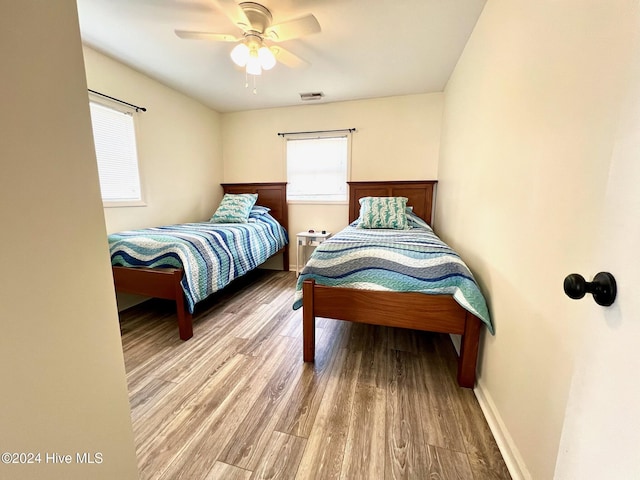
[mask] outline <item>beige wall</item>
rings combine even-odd
[[[260,110],[222,114],[222,132],[224,167],[224,180],[228,182],[257,181],[286,181],[286,163],[283,139],[276,134],[282,132],[357,128],[352,138],[351,180],[408,180],[437,178],[443,98],[443,94],[437,93],[356,101]],[[309,229],[337,231],[348,224],[347,205],[330,205],[290,204],[289,209],[292,241],[291,268],[295,268],[295,233]]]
[[[39,464],[21,465],[0,464],[0,479],[137,479],[137,471],[117,313],[112,282],[91,130],[75,0],[48,2],[29,0],[11,2],[2,0],[0,20],[0,55],[3,95],[0,117],[0,164],[0,221],[2,228],[0,263],[5,271],[0,280],[0,389],[0,451],[41,453]],[[78,465],[75,453],[102,453],[102,464]],[[46,454],[72,455],[72,464],[50,464]]]
[[[596,230],[604,213],[599,206],[604,194],[625,78],[631,15],[635,2],[630,0],[505,1],[489,0],[446,89],[435,230],[461,253],[487,293],[497,335],[483,337],[478,391],[492,423],[502,432],[499,438],[515,471],[524,478],[551,479],[553,475],[574,361],[576,342],[582,329],[582,320],[593,307],[592,302],[573,302],[563,295],[562,284],[564,276],[575,271],[589,277]]]
[[[109,208],[104,209],[108,233],[128,229],[210,219],[223,193],[219,184],[222,180],[222,151],[220,114],[190,98],[86,46],[84,50],[88,88],[147,108],[147,112],[137,114],[136,122],[138,154],[146,206]]]

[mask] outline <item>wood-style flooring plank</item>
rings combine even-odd
[[[287,328],[289,319],[298,315],[283,298],[279,304],[274,302],[274,306],[269,312],[269,321],[264,324],[260,330],[256,331],[254,335],[248,337],[245,347],[241,353],[254,356],[260,356],[269,353],[263,348],[269,339],[282,334],[281,332]]]
[[[463,453],[440,448],[428,444],[427,451],[429,462],[429,480],[475,480],[470,466],[468,457]],[[476,480],[481,480],[481,477]]]
[[[244,342],[244,340],[234,339],[229,339],[226,342],[219,344],[215,355],[206,358],[207,361],[192,369],[189,377],[179,383],[164,396],[155,399],[154,407],[141,415],[133,417],[133,426],[134,434],[139,441],[141,447],[145,446],[156,436],[159,429],[164,428],[171,418],[186,405],[194,402],[198,397],[198,393],[209,384],[213,384],[228,371],[228,365],[237,362],[240,357],[237,354],[239,342]],[[157,367],[161,368],[164,364],[160,363]],[[250,357],[244,360],[249,361]]]
[[[294,310],[292,316],[287,318],[282,321],[283,322],[282,329],[280,334],[284,336],[288,336],[298,338],[302,338],[302,309]]]
[[[349,343],[349,348],[354,348],[362,351],[362,362],[359,375],[358,382],[380,388],[386,388],[387,378],[387,365],[389,360],[388,356],[390,352],[389,345],[389,331],[392,329],[385,327],[358,323],[352,325]]]
[[[151,376],[162,378],[167,381],[178,382],[191,375],[191,372],[209,359],[222,348],[226,346],[228,342],[211,342],[205,335],[194,339],[194,343],[181,342],[159,348],[151,355],[149,351],[144,361],[140,361],[137,366],[129,369],[127,376],[129,382],[138,385],[142,383]],[[229,342],[235,341],[229,337]]]
[[[402,351],[394,351],[391,356],[389,364],[386,418],[386,437],[388,458],[385,464],[385,478],[394,479],[405,479],[428,478],[429,470],[428,466],[426,446],[421,424],[420,411],[413,400],[415,387],[415,355]]]
[[[337,328],[333,330],[329,329],[320,329],[316,336],[316,343],[321,353],[317,354],[315,363],[303,363],[303,371],[279,417],[278,422],[274,428],[278,431],[289,434],[308,438],[315,421],[317,413],[323,401],[325,389],[336,358],[335,351],[339,349],[340,342],[336,340],[341,330]],[[302,361],[302,339],[298,338],[299,350],[295,357],[298,361]],[[343,325],[336,324],[336,327],[343,327]]]
[[[415,400],[422,412],[426,412],[421,417],[422,426],[427,444],[459,452],[466,452],[465,446],[456,413],[457,392],[460,388],[450,373],[448,369],[444,368],[434,344],[434,339],[442,339],[442,334],[420,332],[416,335],[422,354],[417,356],[418,365],[417,384]],[[450,355],[447,359],[447,363],[455,362],[455,355]]]
[[[464,448],[468,456],[471,468],[476,479],[499,480],[511,478],[506,466],[473,391],[469,389],[458,388],[451,376],[455,374],[456,364],[447,360],[456,358],[455,350],[451,342],[433,342],[435,352],[433,356],[434,362],[440,365],[441,384],[449,391],[450,397],[455,399],[452,404],[454,415],[462,435]],[[444,375],[448,371],[451,375]],[[431,337],[432,340],[437,337]]]
[[[345,480],[411,478],[448,479],[509,479],[508,472],[472,391],[456,386],[456,355],[448,336],[318,318],[316,324],[316,362],[302,362],[301,311],[291,309],[296,277],[292,272],[258,271],[241,278],[196,306],[193,338],[185,342],[178,339],[175,308],[172,302],[154,300],[121,313],[121,332],[140,475],[141,480],[215,480],[340,478]]]
[[[256,467],[250,480],[289,480],[294,478],[304,451],[306,444],[306,439],[274,431],[268,443],[268,446],[263,455],[260,462]]]
[[[200,478],[203,471],[208,471],[214,462],[219,459],[227,444],[232,441],[231,433],[238,429],[246,415],[249,414],[251,406],[269,381],[271,376],[288,356],[292,349],[293,339],[288,339],[284,342],[273,339],[273,348],[270,356],[263,359],[241,355],[241,357],[251,359],[251,368],[229,385],[222,385],[211,394],[220,396],[224,399],[217,409],[213,411],[199,422],[199,428],[192,430],[190,439],[179,458],[175,459],[163,475],[163,480],[175,480]]]
[[[174,383],[153,377],[149,377],[148,381],[145,381],[142,387],[138,387],[129,394],[131,415],[133,419],[142,417],[152,409],[158,401],[165,397],[178,386]]]
[[[165,421],[162,429],[156,432],[147,442],[146,447],[138,452],[139,467],[140,475],[146,478],[159,478],[177,461],[184,460],[187,455],[182,453],[194,440],[194,434],[200,432],[203,425],[228,398],[230,392],[237,388],[237,378],[247,378],[255,368],[256,358],[238,355],[231,359],[215,379],[205,385],[176,409],[171,414]],[[202,469],[195,478],[202,475]],[[172,476],[167,478],[176,478]]]
[[[340,478],[355,393],[357,378],[361,357],[361,352],[341,348],[336,354],[336,360],[333,366],[322,404],[319,410],[310,435],[296,476],[296,480],[321,479],[336,479]]]
[[[280,405],[287,399],[292,386],[296,382],[303,368],[301,363],[291,361],[298,349],[298,343],[287,337],[289,347],[281,357],[281,361],[272,376],[249,408],[243,420],[235,431],[230,435],[226,447],[218,457],[220,461],[253,471],[259,462],[274,429]]]
[[[385,423],[386,393],[384,389],[369,385],[357,383],[353,406],[341,475],[342,480],[367,480],[384,477],[385,469]]]
[[[249,480],[251,476],[252,472],[220,462],[216,462],[206,477],[201,477],[205,480]]]
[[[459,399],[456,414],[462,433],[471,468],[476,479],[489,480],[499,480],[511,478],[495,441],[480,408],[477,399],[471,390],[462,389],[458,393]]]
[[[388,348],[392,350],[418,354],[420,350],[416,336],[416,332],[412,330],[403,328],[388,328]]]

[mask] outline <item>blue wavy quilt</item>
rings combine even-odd
[[[402,230],[356,228],[354,223],[317,247],[298,278],[293,308],[298,310],[302,305],[302,284],[305,279],[314,279],[318,285],[345,287],[360,289],[452,295],[456,302],[483,321],[493,335],[493,327],[485,300],[472,274],[458,254],[447,245],[423,222],[423,226]]]
[[[206,222],[174,225],[115,233],[108,236],[112,265],[118,266],[160,268],[164,267],[183,268],[185,273],[182,282],[189,310],[193,314],[195,304],[215,292],[223,288],[233,280],[256,268],[288,243],[287,231],[270,215],[265,213],[251,220],[251,223],[217,224]]]

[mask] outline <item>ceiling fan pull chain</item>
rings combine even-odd
[[[257,76],[253,76],[253,84],[254,82],[253,90],[253,94],[256,95],[257,95],[257,85],[256,87],[257,79],[256,81]]]
[[[248,79],[248,74],[245,69],[245,88],[248,88],[249,84]]]

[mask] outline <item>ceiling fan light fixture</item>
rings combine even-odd
[[[175,30],[175,34],[181,39],[210,40],[228,42],[240,42],[230,51],[230,57],[235,65],[245,70],[245,87],[249,87],[249,76],[253,77],[254,86],[253,93],[256,93],[256,77],[261,75],[262,71],[272,69],[277,63],[281,63],[288,68],[306,67],[309,63],[283,48],[273,45],[265,45],[265,41],[270,42],[280,42],[299,38],[303,36],[321,32],[321,28],[314,15],[308,14],[272,25],[273,18],[269,9],[263,5],[254,2],[241,0],[214,0],[218,7],[243,33],[243,37],[238,37],[231,34],[199,31]]]
[[[246,63],[246,73],[252,75],[257,76],[261,75],[262,69],[261,63],[257,53],[255,50],[250,52],[248,59]]]
[[[240,43],[234,47],[231,52],[230,56],[233,62],[240,67],[244,67],[248,62],[250,55],[250,51],[248,46],[244,43]]]
[[[273,68],[276,64],[276,60],[274,55],[268,47],[262,46],[258,51],[258,55],[262,69],[269,70]]]

